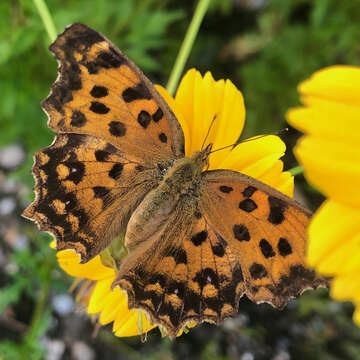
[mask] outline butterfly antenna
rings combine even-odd
[[[240,141],[238,141],[235,143],[218,149],[211,151],[209,154],[222,150],[226,149],[230,147],[235,147],[241,143],[242,143],[259,139],[267,136],[274,135],[279,135],[289,130],[289,128],[286,128],[273,132],[269,134],[260,135],[250,138]]]
[[[204,139],[201,147],[201,151],[202,151],[208,137],[211,129],[217,116],[216,114],[215,114],[208,129],[207,133]]]

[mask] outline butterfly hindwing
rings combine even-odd
[[[207,222],[206,218],[199,213],[192,204],[193,200],[185,202],[181,200],[169,220],[155,236],[137,249],[126,259],[113,285],[118,285],[128,293],[129,308],[141,308],[148,313],[155,324],[161,324],[172,338],[188,323],[199,323],[203,321],[210,321],[218,324],[225,318],[235,315],[239,299],[243,293],[244,287],[242,272],[238,260],[227,243]]]
[[[210,223],[228,243],[241,264],[246,286],[246,295],[255,302],[268,302],[277,307],[282,308],[290,298],[298,296],[306,289],[326,285],[326,281],[315,277],[315,272],[306,268],[305,262],[306,229],[309,222],[311,213],[293,200],[267,185],[245,175],[229,170],[217,170],[204,172],[200,201],[200,206],[208,218]]]

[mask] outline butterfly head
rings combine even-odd
[[[209,165],[209,155],[211,152],[213,144],[208,144],[203,150],[197,151],[191,156],[191,160],[196,164],[199,169],[207,168]]]

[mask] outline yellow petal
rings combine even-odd
[[[215,114],[210,115],[211,122],[216,114],[216,118],[212,128],[207,143],[213,143],[213,150],[215,150],[235,143],[238,139],[243,129],[245,120],[245,109],[243,96],[230,80],[226,80],[225,86],[221,88],[222,94],[222,100],[215,109]],[[216,152],[210,155],[210,169],[220,168],[221,163],[226,155],[231,152],[231,148]],[[218,85],[221,82],[217,82]]]
[[[189,156],[196,151],[200,150],[209,131],[205,145],[210,143],[214,144],[214,149],[235,143],[239,136],[244,126],[245,114],[244,100],[240,91],[232,84],[230,80],[223,80],[215,81],[208,71],[203,78],[198,71],[191,69],[186,73],[179,86],[176,96],[176,101],[184,116],[190,132],[190,139],[186,139],[186,155]],[[218,153],[214,153],[210,158],[210,162],[217,163],[219,158],[223,157],[224,151],[222,154]],[[214,119],[213,126],[210,125]]]
[[[130,316],[128,316],[126,320],[122,324],[115,333],[115,335],[120,337],[140,335],[140,334],[145,333],[149,331],[156,326],[152,325],[147,317],[143,312],[136,310],[131,310]]]
[[[359,206],[360,202],[360,193],[359,189],[360,179],[360,146],[354,146],[349,144],[341,143],[336,144],[321,137],[310,136],[300,139],[294,151],[300,163],[304,164],[304,170],[307,180],[327,196],[339,201],[348,203],[350,205]]]
[[[175,99],[183,115],[185,121],[189,130],[189,134],[185,138],[185,146],[186,156],[190,156],[192,153],[192,139],[190,134],[192,130],[192,125],[194,122],[194,97],[195,87],[194,85],[201,77],[200,73],[194,69],[190,69],[184,76],[181,81],[178,88]]]
[[[356,302],[360,301],[360,277],[354,276],[354,274],[348,273],[350,274],[336,276],[331,282],[330,293],[333,298],[339,301],[356,301]]]
[[[360,105],[360,68],[352,66],[333,66],[321,70],[313,74],[313,76],[299,85],[299,92],[308,96],[318,97],[333,101],[340,102],[352,105]]]
[[[61,268],[65,271],[70,275],[75,277],[79,277],[92,280],[98,280],[105,279],[110,277],[114,277],[114,270],[110,268],[103,265],[100,259],[100,256],[96,256],[85,264],[80,264],[80,256],[73,250],[64,250],[57,253],[58,262]]]
[[[307,260],[310,266],[316,268],[320,273],[332,275],[342,271],[343,262],[347,260],[341,247],[351,242],[356,242],[356,238],[359,234],[360,214],[360,210],[353,208],[332,200],[327,200],[320,208],[313,217],[309,227],[309,240],[308,245]],[[353,249],[347,256],[348,259],[354,255]],[[338,257],[333,255],[338,251]]]
[[[357,302],[356,307],[356,309],[353,315],[353,320],[359,327],[360,325],[360,302]]]
[[[299,130],[307,134],[335,141],[334,146],[341,146],[338,142],[344,143],[346,144],[350,142],[354,143],[354,145],[358,145],[360,140],[360,106],[350,106],[342,103],[338,103],[322,99],[317,98],[312,100],[311,106],[303,108],[298,108],[288,111],[287,115],[287,119],[290,124]]]
[[[99,312],[103,309],[105,305],[103,300],[109,292],[111,289],[112,282],[114,281],[114,277],[106,279],[97,281],[92,294],[87,311],[90,314],[95,314]]]
[[[108,293],[103,299],[104,306],[103,307],[99,320],[102,325],[107,324],[114,321],[119,311],[122,311],[122,308],[125,304],[126,308],[126,311],[129,311],[128,308],[127,298],[123,291],[122,291],[117,287],[113,290],[109,289]]]

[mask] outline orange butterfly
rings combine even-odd
[[[178,121],[165,101],[139,69],[108,40],[97,32],[82,24],[73,24],[64,31],[50,47],[59,62],[59,76],[43,106],[49,117],[49,125],[57,134],[52,146],[36,152],[33,173],[36,179],[36,199],[24,212],[24,216],[36,222],[41,230],[47,230],[55,236],[58,250],[73,249],[81,256],[81,263],[87,262],[107,247],[116,236],[124,233],[128,253],[121,263],[114,284],[127,292],[129,307],[145,310],[154,324],[161,324],[172,338],[189,322],[211,321],[218,324],[225,318],[236,315],[240,298],[244,293],[255,302],[268,302],[279,308],[306,289],[326,285],[326,281],[304,266],[304,256],[306,237],[305,232],[311,213],[294,201],[271,187],[243,174],[229,170],[206,171],[212,144],[189,157],[185,157],[184,136]]]

